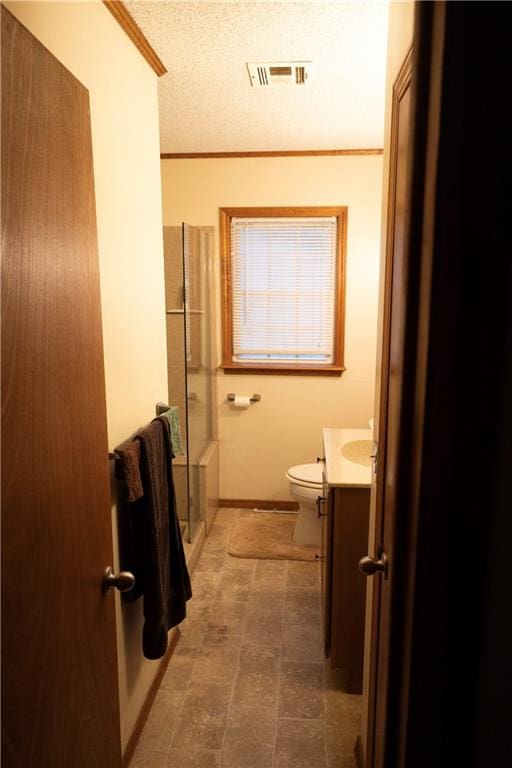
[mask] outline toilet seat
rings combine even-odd
[[[286,478],[293,484],[308,488],[321,490],[323,486],[322,469],[322,465],[318,463],[314,464],[309,464],[297,465],[289,468],[286,474]]]

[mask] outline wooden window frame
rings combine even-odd
[[[222,315],[222,367],[225,373],[285,374],[292,375],[323,375],[340,376],[345,369],[344,362],[345,281],[346,267],[346,241],[348,208],[344,206],[317,206],[313,207],[230,207],[220,208],[220,236]],[[333,334],[333,362],[328,364],[274,363],[233,362],[233,315],[231,269],[231,221],[233,217],[248,218],[293,218],[336,217],[337,223],[336,247],[335,310]]]

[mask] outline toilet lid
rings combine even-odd
[[[294,466],[289,469],[287,474],[292,478],[300,481],[315,484],[322,485],[322,464],[318,463],[313,464],[307,464]]]

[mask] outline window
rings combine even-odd
[[[340,374],[343,370],[344,273],[347,207],[316,207],[308,208],[221,208],[221,248],[223,304],[223,367],[226,372],[242,371],[283,373]]]

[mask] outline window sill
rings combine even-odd
[[[289,375],[340,376],[346,370],[344,366],[334,365],[329,365],[315,366],[316,365],[267,364],[223,363],[220,367],[223,369],[225,374],[232,374]]]

